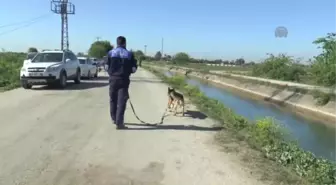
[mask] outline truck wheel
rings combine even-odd
[[[21,81],[21,87],[25,89],[31,89],[32,87],[33,86],[26,81]]]
[[[77,70],[75,79],[74,80],[75,84],[80,84],[81,80],[81,74],[80,70]]]
[[[66,87],[67,83],[67,77],[65,73],[63,71],[60,75],[59,82],[58,86],[63,89]]]

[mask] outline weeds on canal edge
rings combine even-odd
[[[326,185],[331,185],[336,183],[336,164],[326,159],[316,157],[310,152],[305,151],[298,146],[295,142],[289,142],[284,140],[286,132],[271,119],[267,118],[259,120],[254,123],[251,123],[246,119],[236,114],[230,109],[217,100],[207,97],[196,87],[187,85],[183,76],[167,77],[161,72],[149,67],[144,67],[167,83],[175,88],[180,90],[189,97],[193,104],[194,104],[203,112],[209,116],[221,122],[222,126],[233,131],[238,134],[239,132],[239,137],[243,137],[248,142],[250,146],[262,152],[265,157],[293,170],[300,176],[304,178],[313,184]]]

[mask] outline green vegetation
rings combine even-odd
[[[172,60],[173,63],[178,64],[184,64],[185,61],[189,61],[190,59],[189,55],[187,53],[179,52],[181,53],[177,53]]]
[[[213,70],[219,71],[222,70],[226,72],[253,76],[258,77],[302,83],[330,87],[335,87],[336,80],[336,33],[330,33],[325,37],[319,38],[312,43],[315,44],[322,50],[322,53],[304,64],[299,60],[285,54],[277,54],[279,55],[267,54],[269,56],[261,63],[250,62],[246,63],[242,58],[231,61],[223,60],[220,59],[211,61],[202,59],[195,59],[191,58],[185,53],[177,53],[171,60],[163,59],[161,60],[169,61],[169,65],[191,68],[198,71],[209,72]],[[210,66],[206,64],[223,64],[228,66]],[[167,62],[158,62],[160,65],[167,64]]]
[[[37,48],[33,47],[30,47],[27,52],[30,53],[37,53],[38,52]]]
[[[97,41],[93,43],[92,43],[90,47],[88,52],[89,56],[94,57],[100,59],[107,55],[108,51],[110,51],[113,47],[109,41]]]
[[[336,183],[336,165],[330,161],[320,158],[315,157],[312,153],[302,150],[294,141],[292,142],[285,140],[287,132],[270,118],[260,119],[254,123],[251,123],[246,119],[238,115],[217,100],[207,97],[196,87],[187,85],[183,76],[174,77],[167,77],[161,72],[149,67],[145,67],[159,77],[165,82],[178,89],[188,96],[192,103],[196,105],[198,109],[214,119],[219,121],[225,129],[233,132],[232,136],[236,136],[238,138],[247,142],[252,148],[260,151],[263,155],[263,157],[273,161],[296,172],[296,174],[313,184],[319,184],[330,185]],[[290,182],[293,184],[298,184],[298,182]]]
[[[316,84],[320,84],[326,86],[331,86],[335,87],[336,80],[336,33],[329,33],[327,37],[318,39],[313,43],[316,44],[322,45],[321,48],[322,48],[322,52],[319,56],[315,57],[315,62],[312,64],[311,69],[311,73]]]
[[[203,68],[204,69],[179,68],[181,67],[177,66],[168,66],[167,69],[172,70],[180,70],[185,71],[184,73],[185,75],[189,75],[193,72],[197,72],[193,75],[199,75],[196,73],[200,73],[203,74],[206,79],[208,79],[208,75],[214,75],[220,77],[227,80],[228,79],[237,81],[242,84],[240,85],[242,86],[252,84],[267,86],[275,88],[279,90],[285,90],[285,89],[292,92],[303,94],[308,94],[312,95],[315,100],[315,104],[318,106],[323,106],[327,104],[331,101],[335,101],[336,99],[336,94],[332,91],[331,87],[330,91],[326,91],[312,90],[300,87],[290,86],[277,84],[260,80],[243,78],[239,76],[235,76],[230,73],[220,73],[214,74]],[[151,65],[160,67],[164,65],[165,64],[159,65],[158,66],[156,62],[155,65]]]
[[[77,57],[89,57],[86,55],[82,52],[78,52],[77,55]]]
[[[26,53],[3,52],[0,52],[0,91],[3,90],[8,90],[19,86],[20,85],[19,76],[20,69],[22,65],[26,55]]]
[[[138,51],[133,52],[135,57],[138,61],[142,61],[146,59],[146,57],[144,53],[140,50],[136,50]]]
[[[333,93],[326,93],[314,90],[314,91],[311,92],[311,93],[316,101],[316,105],[321,106],[325,105],[330,101],[335,101],[336,97],[335,97],[336,95]]]
[[[159,50],[155,55],[155,57],[154,55],[155,60],[161,60],[162,56],[162,54]]]
[[[303,76],[307,75],[307,71],[305,70],[305,66],[301,65],[295,61],[292,57],[287,56],[283,54],[279,54],[278,56],[275,56],[271,54],[268,54],[269,56],[264,62],[259,65],[256,65],[252,70],[252,76],[255,76],[267,78],[281,80],[285,81],[302,82],[302,80]]]

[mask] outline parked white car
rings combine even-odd
[[[65,88],[67,84],[67,80],[74,80],[75,84],[80,84],[81,70],[80,65],[78,60],[74,53],[68,50],[44,50],[32,58],[30,62],[24,63],[20,71],[20,75],[21,85],[24,89],[30,89],[34,85],[56,85],[61,88]]]
[[[90,58],[82,57],[78,57],[79,63],[80,61],[81,72],[81,76],[87,78],[97,77],[98,75],[98,71],[96,63],[93,62]]]

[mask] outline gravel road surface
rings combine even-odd
[[[108,81],[103,72],[98,79],[83,81],[79,86],[69,82],[69,86],[64,90],[51,89],[46,87],[37,87],[31,90],[17,89],[1,93],[0,98],[0,185],[225,185],[245,185],[260,184],[237,160],[234,155],[221,150],[214,142],[214,135],[218,129],[212,127],[214,122],[201,113],[196,111],[191,105],[187,105],[187,113],[185,118],[168,114],[163,125],[155,127],[144,126],[135,118],[128,104],[125,121],[131,129],[125,130],[116,130],[109,117]],[[141,69],[133,75],[130,90],[130,98],[140,118],[149,122],[158,122],[165,110],[167,102],[167,86],[150,73]]]

